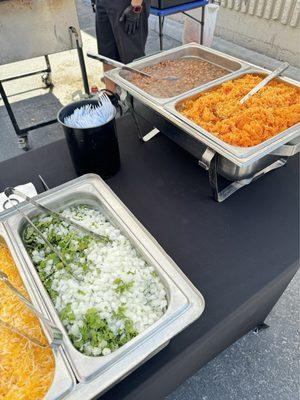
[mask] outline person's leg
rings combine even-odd
[[[115,40],[119,55],[121,61],[126,64],[145,55],[145,49],[148,33],[148,21],[150,6],[150,0],[143,0],[143,10],[141,16],[139,28],[134,35],[128,35],[125,31],[124,26],[124,22],[120,22],[119,20],[125,8],[130,4],[130,0],[102,0],[104,1],[108,16],[112,27]]]
[[[98,49],[98,53],[100,54],[118,61],[120,58],[114,35],[110,21],[106,10],[103,4],[103,0],[96,0],[96,33]],[[114,92],[115,90],[115,84],[111,81],[105,78],[103,79],[107,89]],[[114,68],[104,64],[104,72]]]

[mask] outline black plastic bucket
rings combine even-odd
[[[64,124],[65,118],[73,113],[75,109],[85,105],[98,105],[98,100],[89,99],[74,102],[62,108],[59,112],[57,118],[63,128],[73,163],[76,171],[79,176],[88,173],[94,173],[98,174],[103,178],[108,178],[114,175],[120,169],[120,158],[115,119],[115,113],[112,119],[102,126],[91,128],[71,128]]]

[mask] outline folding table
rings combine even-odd
[[[160,46],[160,50],[163,50],[163,33],[164,17],[172,15],[179,13],[181,13],[187,16],[197,22],[201,24],[200,37],[200,44],[204,43],[203,42],[203,34],[205,19],[205,6],[210,2],[207,0],[202,0],[198,1],[195,1],[180,5],[171,7],[164,9],[160,9],[151,7],[150,14],[157,16],[159,19],[159,30]],[[202,8],[201,21],[186,12],[197,8]]]

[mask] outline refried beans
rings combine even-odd
[[[157,64],[146,67],[140,70],[153,76],[150,78],[135,74],[130,74],[129,81],[149,94],[159,98],[170,98],[181,94],[199,86],[228,74],[229,71],[206,61],[200,59],[190,58],[185,58],[181,59],[163,61]],[[168,76],[176,76],[180,78],[177,80],[163,80],[159,78]]]

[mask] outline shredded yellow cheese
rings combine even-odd
[[[48,391],[53,379],[55,366],[55,361],[51,349],[39,347],[16,333],[0,324],[0,400],[36,400],[43,399],[45,395]],[[6,286],[3,282],[0,281],[0,318],[11,325],[46,344],[47,342],[39,322],[32,312],[31,313]],[[3,239],[0,236],[0,269],[7,274],[10,282],[28,298],[28,295],[25,289],[21,278],[9,251]]]

